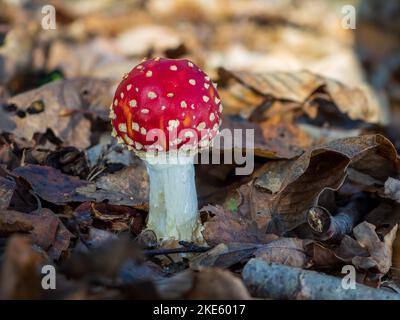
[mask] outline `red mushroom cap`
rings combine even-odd
[[[135,67],[123,78],[116,91],[110,112],[113,128],[113,135],[117,137],[120,142],[137,151],[144,152],[157,150],[163,152],[185,148],[192,150],[208,146],[211,140],[215,137],[219,129],[222,106],[214,84],[206,74],[193,63],[185,59],[179,60],[159,58],[155,58],[143,62]],[[159,135],[164,133],[164,137]]]

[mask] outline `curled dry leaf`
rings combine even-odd
[[[118,205],[114,205],[103,203],[97,203],[99,204],[91,203],[91,210],[93,214],[95,220],[101,221],[107,226],[109,230],[118,232],[128,230],[131,226],[131,231],[136,235],[140,233],[144,226],[145,215],[141,213],[134,209],[130,207]]]
[[[323,190],[328,189],[336,190],[342,185],[349,167],[373,177],[378,180],[383,181],[397,173],[398,160],[396,150],[389,140],[380,135],[368,135],[364,136],[339,139],[326,144],[313,147],[293,162],[285,175],[281,175],[281,185],[279,190],[272,194],[269,190],[255,189],[259,194],[259,198],[266,198],[268,206],[265,210],[272,215],[272,222],[269,226],[269,231],[281,234],[294,228],[305,221],[305,212],[312,205],[317,202],[319,196]]]
[[[368,222],[364,221],[354,228],[353,232],[355,240],[349,236],[345,236],[338,247],[334,250],[334,254],[342,261],[347,263],[351,263],[361,270],[367,270],[374,274],[384,275],[388,272],[392,264],[392,259],[393,245],[398,227],[397,224],[383,237],[382,241],[376,232],[376,227]]]
[[[375,269],[382,274],[386,274],[389,270],[392,264],[392,247],[398,227],[397,224],[384,238],[382,242],[375,230],[375,226],[367,222],[363,222],[354,228],[353,232],[354,236],[361,247],[366,248],[369,254],[369,257],[357,256],[352,259],[354,265],[361,269]]]
[[[222,68],[221,73],[228,77],[232,77],[244,85],[250,88],[259,94],[268,97],[279,100],[286,100],[298,103],[300,108],[319,88],[328,94],[332,102],[339,108],[340,112],[347,114],[352,119],[357,119],[367,121],[376,121],[382,118],[376,105],[369,105],[368,100],[365,94],[361,89],[355,88],[349,88],[337,81],[306,71],[290,72],[279,72],[260,74],[243,71],[229,71]]]
[[[229,249],[227,245],[223,243],[220,243],[211,249],[207,251],[196,256],[190,260],[190,268],[193,270],[199,270],[203,268],[208,267],[214,266],[215,262],[218,258],[220,256],[225,253],[229,252]]]

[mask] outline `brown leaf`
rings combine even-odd
[[[47,84],[41,87],[15,96],[9,99],[8,103],[17,105],[19,113],[9,113],[10,123],[9,127],[14,127],[13,133],[18,136],[24,138],[28,141],[32,139],[35,133],[44,133],[48,129],[52,129],[54,133],[68,145],[83,149],[90,146],[91,124],[89,120],[84,117],[84,112],[98,110],[105,113],[112,97],[109,89],[111,85],[108,81],[88,78],[77,78],[77,79],[57,81]],[[32,113],[29,109],[33,102],[40,102],[43,107],[39,112]]]
[[[2,211],[0,215],[0,234],[7,236],[16,233],[29,233],[29,236],[33,243],[36,244],[46,251],[54,242],[56,237],[56,233],[60,223],[59,219],[48,209],[42,209],[42,210],[28,214],[15,211]]]
[[[44,255],[37,250],[32,248],[32,243],[27,237],[20,235],[14,235],[8,240],[0,277],[0,299],[36,299],[41,298],[44,292],[41,286],[41,279],[40,268],[45,260]]]
[[[260,94],[266,96],[271,96],[281,100],[289,100],[299,102],[303,102],[318,88],[324,84],[323,78],[320,77],[307,71],[301,71],[297,73],[290,73],[284,72],[278,73],[276,72],[268,74],[259,74],[242,71],[239,72],[235,71],[221,70],[225,72],[236,79],[242,84],[251,88]]]
[[[389,140],[379,135],[368,135],[364,136],[339,139],[326,144],[313,147],[296,160],[287,171],[279,190],[273,194],[259,189],[254,192],[259,192],[259,199],[266,198],[266,211],[272,214],[273,220],[269,227],[269,231],[281,234],[294,228],[305,221],[305,213],[308,208],[317,201],[322,191],[328,188],[335,190],[341,186],[346,176],[347,169],[350,167],[356,170],[370,175],[376,179],[385,181],[390,176],[396,174],[398,162],[396,150]]]
[[[251,298],[241,279],[238,278],[228,271],[213,268],[202,269],[200,272],[195,272],[190,270],[179,273],[168,279],[159,281],[158,285],[158,289],[164,299],[208,299],[212,300],[225,299],[232,299],[236,300],[249,299]]]
[[[203,253],[198,255],[190,260],[190,268],[193,270],[199,270],[203,269],[207,267],[216,267],[224,269],[232,266],[238,263],[242,263],[247,261],[261,245],[256,244],[242,243],[230,243],[228,244],[220,243],[213,248]]]
[[[292,266],[293,267],[304,268],[308,265],[309,261],[304,249],[305,244],[304,240],[296,238],[281,238],[271,242],[260,248],[255,252],[255,258],[271,263],[275,263]]]
[[[30,193],[30,186],[24,179],[17,177],[13,175],[5,169],[0,167],[0,177],[2,177],[15,183],[15,188],[13,193],[9,201],[9,205],[5,209],[13,210],[23,212],[31,212],[37,208],[37,200],[34,195]]]
[[[64,225],[64,224],[60,222],[57,229],[54,241],[53,242],[47,252],[48,256],[53,260],[58,260],[61,256],[62,253],[66,251],[69,247],[71,240],[74,236]]]
[[[15,181],[7,177],[4,177],[0,176],[0,210],[6,209],[9,207],[11,200],[12,197],[16,188],[16,184]]]
[[[250,148],[254,149],[254,155],[274,159],[290,159],[300,155],[306,147],[310,147],[312,140],[306,133],[290,122],[283,122],[273,123],[273,121],[266,121],[260,124],[254,123],[247,120],[236,117],[223,116],[221,130],[229,129],[232,133],[234,129],[250,130],[254,130],[254,142],[250,136],[246,135],[242,138],[241,144],[234,140],[234,148],[238,149],[247,150]]]
[[[131,224],[133,226],[132,230],[135,234],[139,234],[143,228],[144,224],[145,216],[133,208],[125,206],[120,206],[103,203],[94,204],[94,202],[91,206],[92,211],[95,219],[99,220],[105,223],[111,231],[123,231],[128,229]]]
[[[79,178],[63,174],[58,170],[51,167],[32,165],[26,165],[28,166],[16,168],[12,173],[16,176],[21,177],[31,184],[33,191],[43,199],[52,203],[61,205],[71,202],[81,202],[93,200],[95,198],[89,198],[76,192],[76,189],[89,185],[90,183],[79,179]]]
[[[207,251],[196,256],[190,260],[190,268],[193,270],[199,270],[203,268],[208,267],[214,266],[215,262],[221,254],[228,253],[229,249],[227,245],[223,243],[220,243],[211,249]]]
[[[200,210],[203,212],[209,212],[215,216],[205,223],[203,234],[206,241],[210,246],[216,245],[220,243],[228,244],[233,242],[250,243],[254,244],[259,243],[267,243],[276,237],[266,234],[261,228],[260,230],[255,221],[245,219],[232,212],[226,211],[221,207],[209,205]]]
[[[136,179],[140,179],[144,183],[144,172],[140,171],[133,171],[134,173],[129,175],[125,173],[132,169],[125,169],[120,172],[113,175],[106,176],[104,179],[100,179],[98,185],[94,183],[82,180],[76,177],[63,174],[58,170],[51,167],[32,165],[17,168],[13,171],[13,175],[23,178],[31,185],[33,190],[37,194],[43,199],[49,202],[60,205],[66,204],[72,202],[101,202],[107,199],[110,204],[132,206],[140,208],[146,208],[147,198],[144,198],[147,191],[139,188],[136,184]],[[123,183],[131,183],[133,188],[129,189],[129,185]],[[137,190],[137,195],[133,192]]]
[[[96,181],[96,185],[98,189],[103,190],[109,194],[109,202],[113,204],[133,206],[137,208],[146,209],[148,205],[149,187],[149,182],[147,172],[143,162],[138,162],[115,173],[103,176]],[[110,198],[113,193],[120,195],[121,199],[116,196],[114,201]]]
[[[4,236],[8,236],[12,234],[17,232],[26,233],[34,229],[31,216],[26,214],[14,211],[6,211],[2,210],[0,217],[0,235],[4,237]],[[35,219],[35,217],[32,218]]]
[[[354,228],[353,232],[354,236],[361,247],[368,249],[369,256],[367,257],[357,256],[352,259],[355,266],[361,269],[375,269],[382,274],[386,274],[390,269],[392,262],[392,247],[398,227],[397,225],[384,237],[383,241],[381,241],[375,231],[375,226],[367,222],[363,222]]]
[[[358,119],[368,121],[376,121],[379,110],[368,104],[368,100],[365,93],[361,89],[355,88],[348,88],[339,82],[307,71],[290,72],[279,72],[259,74],[245,71],[228,71],[223,68],[222,73],[234,78],[244,85],[255,91],[261,95],[279,100],[286,100],[299,103],[301,106],[308,99],[319,89],[321,89],[330,96],[331,99],[342,113],[348,114],[351,119]]]
[[[305,247],[307,254],[310,258],[310,264],[314,267],[320,268],[331,269],[335,267],[343,264],[343,260],[338,257],[335,253],[334,249],[324,244],[312,241],[314,242],[307,243]]]
[[[335,250],[335,254],[341,259],[346,262],[351,263],[353,258],[353,257],[357,256],[364,257],[368,257],[368,253],[367,249],[362,247],[356,240],[351,237],[347,235],[345,235],[340,244]]]

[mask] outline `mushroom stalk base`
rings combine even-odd
[[[146,161],[147,170],[149,175],[150,185],[150,209],[147,228],[154,231],[160,241],[181,240],[198,242],[202,242],[202,227],[199,220],[194,168],[192,159],[185,159],[184,163],[172,164],[154,164]]]

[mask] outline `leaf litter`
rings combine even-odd
[[[160,2],[112,1],[89,4],[86,12],[76,1],[57,1],[57,10],[65,19],[53,35],[42,30],[36,20],[23,18],[39,11],[41,1],[29,7],[7,2],[0,16],[5,26],[0,32],[0,87],[0,241],[0,294],[1,299],[150,299],[235,299],[270,298],[321,299],[398,298],[400,283],[400,191],[398,111],[400,106],[398,65],[394,61],[399,49],[387,29],[396,40],[400,34],[390,23],[386,11],[375,10],[384,27],[378,25],[362,14],[355,38],[346,30],[336,31],[340,19],[327,1],[286,1],[275,5],[253,1],[230,4],[230,0],[220,0],[212,6],[205,6],[202,1],[176,1],[166,6]],[[255,152],[255,171],[246,177],[233,174],[239,164],[196,165],[197,185],[205,244],[180,243],[179,248],[161,247],[151,230],[145,230],[148,211],[149,183],[145,166],[139,158],[116,144],[110,133],[108,110],[115,87],[125,72],[145,58],[158,56],[173,58],[190,58],[206,70],[217,84],[224,107],[222,129],[254,129],[254,140],[251,151],[244,141],[234,146],[235,150]],[[331,288],[344,275],[340,272],[345,265],[353,266],[362,289],[355,295],[327,292],[321,285]],[[51,294],[40,289],[40,266],[52,263],[58,271],[57,290]],[[384,57],[366,38],[378,35],[390,55]],[[301,275],[306,280],[290,294],[291,275]],[[187,26],[184,33],[176,25],[177,18]],[[271,278],[271,274],[284,281],[282,286]],[[322,16],[330,17],[324,25],[319,22]],[[361,58],[356,52],[360,46],[365,53]],[[368,7],[372,1],[365,1],[360,5]],[[359,198],[366,204],[359,207]]]

